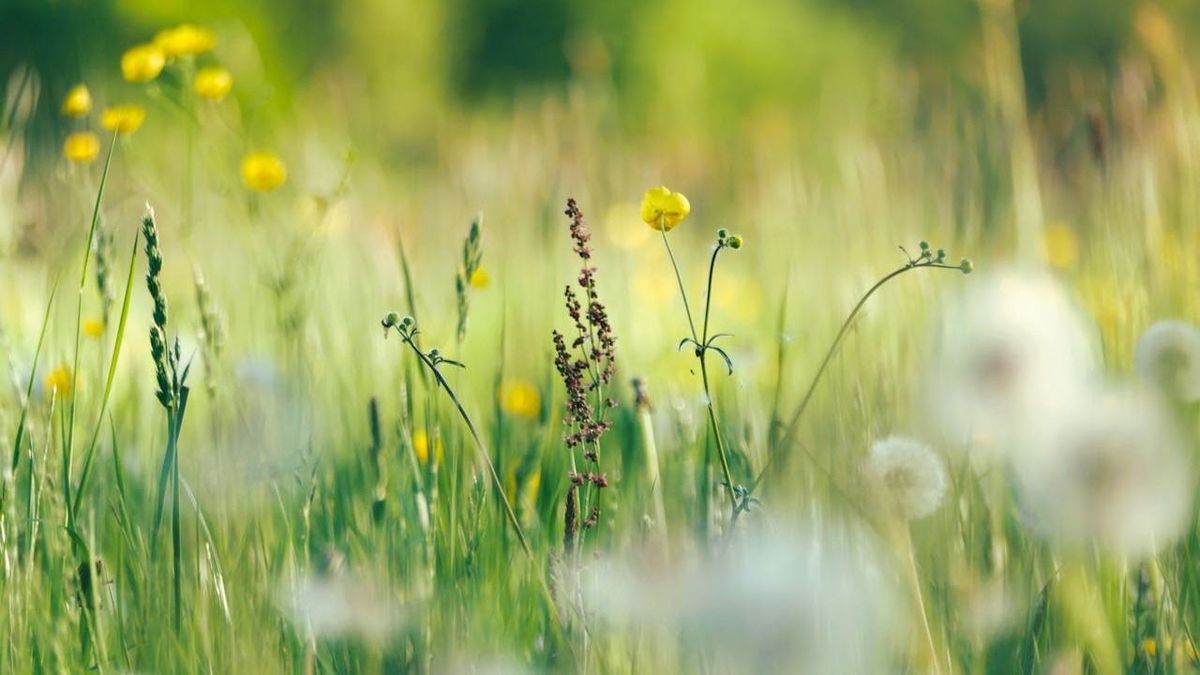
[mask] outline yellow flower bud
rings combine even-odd
[[[166,57],[162,49],[155,44],[141,44],[128,49],[121,57],[121,71],[125,80],[138,83],[153,80],[160,74],[165,64]]]
[[[85,84],[78,84],[70,89],[63,101],[61,110],[64,115],[71,117],[81,117],[89,113],[92,107],[92,98],[89,90]]]
[[[263,192],[274,190],[285,182],[287,175],[286,167],[280,158],[270,151],[255,151],[247,154],[244,158],[242,164],[242,174],[245,185],[252,190]]]
[[[688,216],[690,209],[690,203],[682,193],[672,192],[665,187],[659,186],[646,191],[641,206],[641,218],[653,229],[661,229],[669,231]]]
[[[63,146],[63,153],[66,158],[73,162],[84,164],[94,161],[100,152],[100,142],[95,133],[88,131],[71,133],[66,139]]]
[[[182,24],[176,27],[160,31],[155,35],[154,43],[167,57],[193,55],[211,51],[215,45],[215,37],[208,29],[190,24]]]
[[[143,122],[145,117],[145,111],[141,106],[131,105],[120,105],[106,108],[101,115],[101,125],[106,130],[123,134],[128,134],[137,130]]]
[[[233,82],[231,72],[221,67],[208,67],[198,70],[193,83],[194,91],[199,95],[205,98],[216,101],[223,99],[231,90]]]

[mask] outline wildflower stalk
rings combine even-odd
[[[940,269],[957,271],[967,275],[974,269],[970,259],[964,258],[956,265],[945,264],[945,251],[939,248],[935,254],[931,251],[928,243],[923,241],[920,243],[921,255],[914,259],[901,247],[908,259],[904,264],[879,279],[858,301],[841,325],[822,361],[804,393],[800,403],[784,428],[781,441],[777,446],[773,446],[764,466],[750,487],[750,493],[757,488],[782,450],[790,447],[794,441],[799,422],[811,401],[817,387],[853,323],[866,303],[876,292],[890,281],[908,272],[920,269]]]
[[[714,436],[723,475],[723,480],[734,516],[743,508],[737,486],[733,479],[728,459],[728,452],[721,434],[719,421],[711,392],[706,359],[708,350],[715,350],[723,357],[732,372],[731,363],[722,350],[711,343],[723,334],[709,336],[708,331],[712,297],[712,289],[716,263],[719,253],[725,248],[740,248],[742,239],[736,235],[731,237],[722,229],[718,234],[718,242],[712,254],[708,271],[703,321],[701,332],[697,333],[679,266],[674,256],[667,237],[666,216],[660,213],[658,217],[658,226],[677,280],[692,336],[680,342],[680,348],[690,341],[694,347],[694,353],[699,362],[710,430]]]
[[[415,321],[408,317],[401,319],[394,313],[390,313],[382,322],[385,332],[393,327],[422,363],[432,374],[437,385],[444,390],[463,420],[490,475],[508,521],[519,541],[526,556],[532,561],[533,557],[532,550],[505,492],[503,484],[496,470],[489,453],[476,427],[448,382],[437,367],[442,364],[446,364],[463,367],[461,363],[443,358],[436,348],[425,354],[413,340],[418,333],[415,326]]]
[[[101,205],[119,133],[114,132],[106,157],[93,208],[80,276],[78,289],[74,351],[70,391],[77,392],[82,326],[82,305],[88,276],[87,274],[95,239]],[[74,433],[78,396],[73,394],[71,397],[64,449],[64,478],[63,482],[64,502],[69,505],[71,501],[69,477],[73,460],[73,449]]]

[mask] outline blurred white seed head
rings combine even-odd
[[[310,632],[316,638],[356,638],[375,643],[385,643],[399,627],[402,616],[397,606],[388,599],[389,594],[372,584],[350,576],[328,576],[320,575],[302,578],[280,592],[279,605],[298,631]]]
[[[952,447],[967,447],[975,456],[998,457],[1021,442],[1019,437],[1029,426],[1061,409],[1081,394],[1095,378],[1096,353],[1093,332],[1072,300],[1051,276],[1011,270],[971,279],[961,293],[946,304],[942,326],[928,370],[927,395],[928,415]]]
[[[1190,515],[1192,475],[1182,442],[1160,398],[1144,389],[1104,390],[1062,415],[1056,424],[1044,427],[1040,437],[1013,459],[1018,498],[1025,516],[1035,530],[1060,546],[1073,547],[1092,544],[1136,559],[1153,553],[1179,536],[1186,527]]]
[[[755,534],[713,559],[691,558],[666,564],[653,555],[651,564],[635,555],[594,567],[585,586],[588,605],[609,623],[655,625],[693,637],[721,663],[743,672],[806,672],[834,674],[887,672],[903,635],[896,623],[899,617],[890,580],[865,540],[845,533],[819,539],[791,533]]]
[[[911,439],[896,436],[892,436],[873,442],[864,467],[864,474],[872,490],[890,507],[897,508],[905,519],[914,520],[927,516],[939,507],[946,491],[947,479],[944,461],[929,446]]]
[[[1140,377],[1150,384],[1160,388],[1167,395],[1185,402],[1200,400],[1200,329],[1193,325],[1182,321],[1166,320],[1151,325],[1138,340],[1134,356],[1135,368]]]

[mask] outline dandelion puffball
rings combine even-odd
[[[968,283],[961,293],[948,304],[938,340],[934,348],[926,382],[928,415],[953,448],[966,444],[976,456],[1005,452],[1020,444],[1019,434],[1054,416],[1056,411],[1078,396],[1095,378],[1096,353],[1092,331],[1071,299],[1052,278],[1040,273],[1005,271],[990,274]],[[979,439],[989,439],[985,447],[972,442]]]
[[[864,470],[867,480],[888,505],[899,509],[906,519],[913,520],[925,517],[938,508],[945,494],[947,482],[946,471],[943,461],[929,446],[908,438],[892,436],[873,442]]]
[[[1186,529],[1191,510],[1191,475],[1182,441],[1163,403],[1154,393],[1139,389],[1105,390],[1078,404],[1014,459],[1013,469],[1021,511],[1035,531],[1054,542],[1067,547],[1091,544],[1135,558],[1151,554],[1175,539]]]
[[[1193,325],[1182,321],[1166,320],[1151,325],[1138,340],[1134,357],[1135,368],[1140,377],[1152,385],[1159,387],[1167,395],[1185,402],[1200,400],[1200,329]]]

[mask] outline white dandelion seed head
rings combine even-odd
[[[1089,405],[1080,404],[1043,431],[1041,438],[1014,457],[1013,469],[1021,511],[1035,531],[1063,547],[1076,547],[1090,544],[1135,558],[1149,555],[1175,540],[1186,528],[1190,516],[1192,475],[1183,443],[1160,397],[1146,390],[1133,388],[1104,391],[1094,396]]]
[[[867,538],[850,533],[834,533],[817,539],[788,532],[774,532],[764,536],[756,532],[715,559],[694,557],[666,562],[651,551],[648,557],[630,553],[623,559],[607,561],[590,569],[584,589],[588,605],[606,622],[617,625],[652,625],[678,631],[712,648],[717,662],[744,672],[885,673],[903,640],[892,577],[880,564]]]
[[[970,282],[958,296],[946,304],[944,319],[928,370],[926,403],[931,420],[953,448],[964,446],[977,457],[1000,457],[1019,442],[1014,435],[1074,400],[1095,378],[1097,358],[1093,331],[1070,297],[1050,275],[1011,270],[997,272]],[[971,443],[975,438],[986,438],[988,443]]]
[[[317,638],[357,638],[380,644],[391,638],[400,626],[402,616],[397,606],[387,599],[388,595],[375,585],[356,578],[344,576],[310,576],[298,580],[293,586],[283,588],[279,595],[279,606],[299,631],[311,632]]]
[[[874,441],[871,447],[864,468],[864,473],[872,489],[889,505],[897,507],[907,520],[917,520],[930,514],[940,506],[946,491],[947,477],[944,462],[929,446],[916,440],[895,436]]]
[[[1200,400],[1200,329],[1190,323],[1174,320],[1165,320],[1154,323],[1140,336],[1135,350],[1134,363],[1138,375],[1148,383],[1158,387],[1169,396],[1185,402]]]

